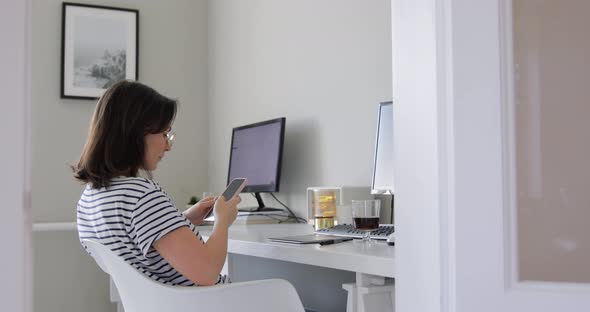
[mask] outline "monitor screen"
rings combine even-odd
[[[393,194],[394,188],[393,165],[393,107],[392,102],[384,102],[379,104],[376,140],[373,169],[373,175],[371,191],[372,194]]]
[[[279,187],[285,124],[285,117],[242,126],[234,128],[232,134],[228,179],[228,183],[235,178],[248,178],[248,183],[242,192],[279,192]]]

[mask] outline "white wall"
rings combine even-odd
[[[169,193],[177,205],[182,207],[192,194],[199,194],[207,188],[207,134],[208,130],[207,85],[207,4],[206,0],[144,1],[135,0],[117,1],[78,1],[79,2],[138,9],[140,16],[139,39],[139,81],[148,84],[165,95],[180,99],[180,106],[174,127],[177,137],[173,150],[169,152],[155,173],[155,177]],[[82,188],[73,178],[68,165],[76,162],[86,137],[89,120],[95,104],[92,100],[60,99],[61,7],[62,0],[33,0],[32,12],[32,202],[34,222],[75,222],[75,206]],[[97,270],[92,258],[79,254],[80,247],[75,239],[75,231],[68,234],[34,235],[35,257],[35,309],[39,311],[78,311],[90,295],[101,297],[107,306],[91,305],[84,311],[100,311],[110,307],[107,301],[108,288],[104,286],[105,275]],[[70,265],[69,270],[86,270],[88,274],[81,276],[71,275],[67,270],[70,256],[78,260]],[[62,250],[63,259],[59,260],[51,257],[50,250]],[[55,280],[55,275],[61,275],[63,279]],[[47,239],[62,236],[68,239]],[[77,283],[81,286],[76,288],[70,286]]]
[[[140,15],[139,44],[139,81],[148,84],[163,94],[180,100],[178,115],[173,127],[178,136],[173,151],[169,152],[155,173],[155,177],[167,190],[177,205],[184,205],[191,194],[199,194],[206,188],[207,158],[207,76],[206,59],[207,1],[176,0],[172,2],[148,1],[81,1],[101,5],[124,7],[138,9]],[[89,122],[96,100],[60,99],[61,5],[62,1],[52,0],[35,0],[33,4],[33,82],[32,86],[33,162],[32,177],[34,222],[75,221],[75,205],[80,195],[82,187],[74,181],[68,165],[77,161],[86,137]]]
[[[210,186],[213,191],[222,191],[227,178],[231,129],[237,126],[283,116],[287,118],[280,194],[277,196],[293,209],[297,215],[306,216],[305,190],[309,186],[347,185],[370,186],[378,102],[391,99],[391,36],[390,1],[327,0],[323,1],[303,0],[216,0],[209,2],[209,74],[210,124],[209,165]],[[279,207],[271,198],[262,195],[268,206]]]

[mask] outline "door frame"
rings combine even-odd
[[[0,3],[0,38],[2,38],[2,49],[0,49],[0,63],[3,70],[0,74],[0,87],[2,91],[0,122],[0,129],[3,134],[2,153],[0,153],[0,189],[2,193],[2,218],[0,218],[0,237],[4,237],[2,264],[0,271],[5,286],[0,293],[0,300],[5,311],[23,311],[27,312],[32,310],[32,260],[31,239],[32,233],[30,183],[30,109],[31,87],[30,79],[31,53],[31,0],[5,0]]]

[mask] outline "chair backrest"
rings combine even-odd
[[[95,241],[85,240],[84,243],[101,269],[110,275],[116,286],[126,312],[139,311],[153,311],[151,310],[141,310],[143,305],[140,300],[152,301],[153,298],[161,298],[168,286],[157,282],[151,279],[127,263],[113,252],[107,247]]]
[[[82,241],[99,266],[111,276],[117,288],[126,312],[177,311],[184,311],[188,309],[192,311],[238,311],[242,312],[267,311],[304,312],[303,306],[295,289],[288,281],[278,279],[254,281],[204,287],[193,287],[171,286],[160,283],[148,277],[123,260],[106,246],[91,240]]]

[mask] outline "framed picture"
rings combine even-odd
[[[125,79],[132,80],[138,80],[138,49],[139,27],[139,10],[81,4],[64,2],[62,10],[62,55],[61,98],[95,99],[101,96],[105,89],[118,81]]]

